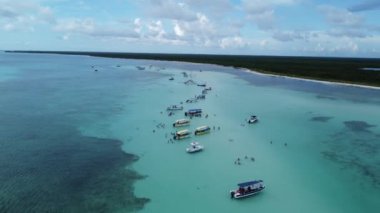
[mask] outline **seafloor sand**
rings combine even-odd
[[[197,65],[185,63],[107,59],[86,57],[29,55],[26,59],[39,65],[39,69],[27,69],[0,84],[1,89],[7,89],[8,99],[3,96],[3,104],[7,99],[21,104],[29,102],[11,99],[16,94],[38,94],[36,104],[26,109],[26,114],[38,112],[37,116],[47,113],[59,123],[59,117],[63,123],[79,131],[76,135],[113,144],[118,140],[123,142],[122,148],[127,152],[137,155],[140,159],[130,166],[122,159],[118,158],[97,166],[107,175],[101,176],[90,167],[96,177],[92,179],[86,176],[79,179],[85,183],[101,183],[101,191],[97,190],[97,184],[85,184],[78,190],[86,199],[66,204],[75,209],[87,209],[82,205],[90,205],[93,210],[100,206],[99,211],[120,212],[140,209],[144,212],[251,212],[377,212],[380,207],[380,141],[380,117],[376,116],[380,110],[380,94],[378,90],[329,85],[290,79],[274,79],[253,73],[248,76],[238,70],[209,65]],[[189,79],[199,82],[206,82],[212,88],[205,100],[184,105],[185,109],[202,108],[209,117],[194,118],[189,129],[193,130],[200,125],[216,126],[210,134],[172,143],[169,141],[173,121],[183,117],[182,111],[168,117],[165,108],[199,94],[203,88],[182,83]],[[243,200],[230,200],[229,190],[235,188],[236,183],[252,179],[263,179],[267,187],[264,192],[254,197]],[[14,184],[12,189],[3,183],[0,187],[0,202],[18,194],[14,190],[23,191]],[[108,159],[104,156],[119,153],[114,149],[106,149],[101,147],[91,149],[91,158]],[[35,178],[33,184],[40,183],[48,175],[61,181],[61,173],[50,169],[48,174],[28,174],[29,178]],[[206,147],[203,152],[192,155],[186,153],[185,149],[194,139]],[[52,184],[46,184],[46,190],[54,195],[60,194],[68,196],[79,192],[74,190],[55,191]],[[27,83],[29,78],[34,82],[29,93],[15,86],[20,79]],[[34,198],[26,209],[45,209],[42,201]],[[88,167],[79,158],[72,158],[77,166],[71,172],[75,173]],[[260,120],[257,124],[247,126],[245,119],[252,114],[258,115]],[[40,159],[48,160],[55,157],[42,152]],[[54,139],[64,141],[67,135],[54,134]],[[59,155],[59,147],[51,146],[49,150]],[[120,173],[118,168],[126,166],[130,173]],[[136,181],[139,177],[131,169],[147,177]],[[77,156],[83,156],[74,148],[69,149]],[[12,111],[11,104],[0,112]],[[241,159],[241,165],[233,164],[237,157]],[[26,175],[30,168],[19,167]],[[44,78],[50,83],[44,85],[34,84],[43,82]],[[130,191],[133,181],[135,197]],[[144,66],[145,70],[138,70],[135,66]],[[108,162],[114,169],[106,170]],[[38,140],[38,135],[32,135],[33,140]],[[119,190],[123,183],[127,189]],[[22,199],[12,197],[12,202]],[[184,77],[182,72],[187,72],[188,77]],[[123,204],[122,199],[131,201]],[[174,75],[174,81],[167,80]],[[95,65],[97,72],[90,66]],[[104,193],[106,186],[111,187]],[[55,61],[50,64],[45,61]],[[122,181],[123,174],[126,181]]]
[[[328,99],[316,94],[268,86],[255,86],[230,74],[203,71],[199,72],[200,66],[190,67],[181,70],[170,68],[170,63],[165,63],[166,70],[158,71],[169,75],[161,80],[134,89],[135,96],[125,101],[124,106],[128,109],[127,113],[112,118],[108,133],[126,142],[123,148],[139,155],[141,159],[134,165],[135,169],[149,177],[136,183],[136,191],[137,195],[151,198],[151,202],[142,210],[146,212],[201,212],[212,211],[219,212],[244,211],[277,212],[376,212],[379,207],[378,199],[380,195],[379,183],[380,179],[379,156],[379,118],[373,116],[380,108],[376,103],[379,97],[366,97],[366,102],[359,103],[344,99],[337,94],[331,93]],[[200,93],[203,88],[182,83],[190,78],[197,82],[207,82],[213,89],[207,96],[206,100],[184,105],[185,109],[194,108],[202,108],[210,117],[206,118],[194,118],[189,128],[193,130],[203,124],[217,127],[209,135],[201,136],[173,143],[167,141],[174,130],[171,125],[174,120],[183,117],[183,111],[171,117],[167,116],[165,110],[167,106],[178,103]],[[236,183],[252,179],[263,179],[267,185],[266,191],[256,197],[240,201],[230,200],[228,191],[235,187]],[[205,151],[194,155],[186,154],[185,149],[194,139],[205,146]],[[247,125],[244,120],[251,114],[259,115],[260,123],[253,125]],[[241,158],[242,165],[235,165],[234,160]],[[190,77],[184,78],[180,72],[187,71]],[[168,81],[170,75],[174,75],[175,81]],[[144,72],[157,72],[154,67]],[[141,64],[146,65],[153,62],[142,61]],[[346,125],[348,121],[353,121],[353,125]],[[249,159],[255,157],[254,163]],[[91,127],[85,130],[90,131]]]

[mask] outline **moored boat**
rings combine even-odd
[[[265,186],[262,180],[252,180],[254,181],[250,181],[237,184],[238,185],[238,189],[234,190],[231,190],[230,193],[231,198],[233,198],[238,199],[247,197],[252,196],[264,190],[265,188]]]
[[[203,126],[196,128],[196,129],[194,133],[196,135],[200,135],[209,133],[211,129],[209,126]]]
[[[204,147],[197,142],[192,142],[190,145],[190,147],[186,148],[186,151],[189,153],[193,153],[202,151],[204,148]]]
[[[247,122],[250,124],[258,122],[258,119],[256,115],[252,115],[248,120]]]
[[[196,96],[197,101],[198,100],[205,99],[206,98],[205,94],[200,95]]]
[[[184,138],[189,138],[191,136],[191,132],[186,129],[185,130],[177,131],[173,137],[173,139],[177,140],[186,139]]]
[[[189,103],[193,103],[197,102],[198,99],[196,98],[190,98],[192,99],[188,99],[184,102]]]
[[[201,117],[202,111],[202,109],[192,109],[188,110],[186,113],[185,111],[185,116],[192,116],[190,117],[194,116],[197,117]]]
[[[183,110],[183,106],[174,105],[170,105],[172,106],[167,107],[167,111],[182,110]]]
[[[178,119],[180,120],[176,120],[173,124],[173,127],[179,127],[186,126],[190,125],[190,120],[186,119]]]

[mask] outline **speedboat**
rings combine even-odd
[[[188,110],[186,113],[185,111],[185,116],[190,116],[190,117],[194,116],[197,117],[201,117],[202,111],[202,109],[192,109]]]
[[[250,181],[237,184],[238,185],[238,189],[234,190],[231,190],[230,193],[231,198],[233,198],[238,199],[247,197],[252,196],[264,190],[265,188],[265,186],[262,180],[252,180],[254,181]]]
[[[194,133],[196,135],[200,135],[209,133],[211,129],[209,126],[203,126],[196,128],[196,129]]]
[[[172,106],[167,107],[167,111],[182,110],[183,110],[183,106],[174,105],[170,105]]]
[[[191,132],[186,129],[185,130],[177,131],[173,137],[173,139],[177,140],[186,139],[184,138],[189,138],[191,136]]]
[[[258,119],[256,115],[252,115],[248,120],[247,122],[250,124],[258,122]]]
[[[197,142],[192,142],[190,145],[190,147],[186,148],[186,151],[189,153],[193,153],[197,152],[202,151],[204,147]]]
[[[178,119],[180,120],[176,120],[173,124],[173,127],[179,127],[186,126],[190,125],[190,120],[186,119]]]

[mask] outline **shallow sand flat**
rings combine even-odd
[[[366,103],[355,103],[345,100],[318,99],[315,94],[276,88],[254,86],[230,74],[195,70],[191,75],[194,81],[205,81],[214,89],[207,95],[206,100],[190,104],[184,104],[185,108],[202,108],[210,116],[206,118],[194,118],[189,129],[193,130],[198,126],[205,124],[216,128],[210,134],[168,144],[168,138],[174,130],[171,125],[175,120],[183,117],[182,112],[170,117],[165,115],[165,108],[200,93],[201,87],[184,85],[183,70],[171,69],[169,62],[164,73],[175,76],[175,81],[168,81],[168,76],[159,81],[145,86],[139,91],[132,104],[125,103],[130,112],[124,116],[117,116],[110,128],[113,134],[127,142],[123,148],[139,155],[141,159],[134,165],[134,169],[149,177],[135,184],[137,195],[151,198],[151,202],[144,208],[142,212],[169,211],[194,212],[215,211],[222,212],[255,210],[265,212],[356,212],[360,211],[375,212],[379,205],[376,201],[380,194],[378,183],[379,171],[377,166],[378,156],[368,156],[352,144],[359,137],[371,143],[379,130],[378,126],[373,128],[373,133],[355,135],[342,124],[347,120],[362,120],[379,126],[379,120],[371,115],[380,109],[378,105]],[[237,183],[252,179],[263,179],[268,188],[258,196],[241,201],[230,200],[228,191]],[[205,146],[204,152],[189,156],[184,149],[195,139]],[[243,121],[251,114],[259,115],[260,122],[249,126]],[[334,118],[324,123],[312,121],[312,116],[327,115]],[[342,162],[351,160],[350,155],[358,159],[357,164],[351,166]],[[375,179],[365,175],[362,171],[366,165]],[[338,160],[333,160],[324,153],[331,152],[337,155]],[[243,165],[238,166],[233,163],[239,157]],[[165,129],[155,127],[160,123],[165,123]],[[244,157],[255,157],[255,163]],[[378,141],[374,141],[378,150]],[[337,133],[342,136],[336,138]],[[346,146],[346,150],[339,147]],[[218,125],[222,130],[217,130]]]

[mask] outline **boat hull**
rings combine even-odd
[[[187,139],[185,138],[190,138],[190,135],[179,136],[177,135],[173,137],[173,139],[178,140]]]
[[[210,133],[210,130],[206,131],[202,131],[196,132],[193,134],[198,135],[202,135]]]
[[[191,123],[178,124],[174,123],[173,126],[174,127],[180,127],[189,126],[190,124]]]
[[[186,152],[191,153],[195,153],[203,151],[203,147],[201,148],[194,149],[188,148],[187,147]]]
[[[237,199],[241,199],[253,196],[261,192],[265,189],[265,185],[264,187],[262,187],[256,190],[254,190],[251,192],[247,192],[242,194],[239,192],[232,190],[230,191],[231,197],[232,198]]]

